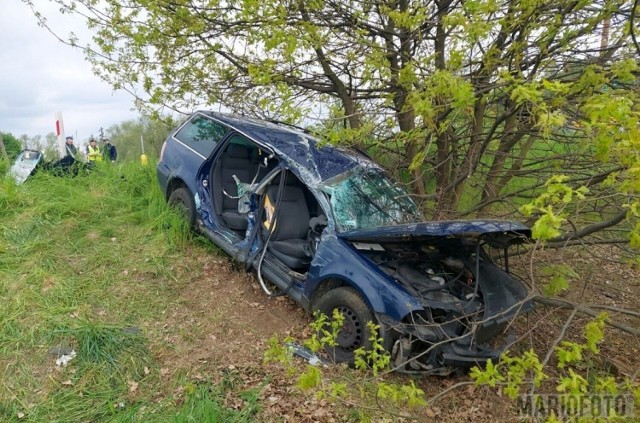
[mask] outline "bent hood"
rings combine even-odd
[[[504,247],[529,241],[531,236],[531,230],[520,222],[497,220],[458,220],[456,221],[438,221],[402,224],[398,225],[344,232],[338,234],[339,237],[350,241],[370,242],[375,241],[418,241],[423,239],[446,238],[450,237],[461,238],[481,238],[494,247]]]

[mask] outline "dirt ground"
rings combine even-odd
[[[286,297],[269,298],[262,292],[253,276],[233,267],[232,263],[224,257],[211,260],[203,258],[197,261],[202,263],[202,277],[184,283],[179,286],[182,303],[173,310],[165,322],[157,322],[157,331],[165,343],[174,346],[175,353],[182,358],[170,357],[179,362],[186,360],[185,364],[200,360],[219,361],[229,365],[241,365],[252,362],[260,362],[264,349],[266,340],[275,334],[287,334],[299,332],[308,321],[303,310]]]
[[[182,377],[196,381],[206,379],[220,380],[221,375],[231,372],[239,377],[239,383],[247,387],[262,386],[261,401],[264,407],[263,418],[267,421],[301,421],[335,422],[344,421],[353,413],[349,404],[335,405],[298,391],[295,387],[295,378],[284,374],[274,365],[266,366],[262,364],[268,340],[275,334],[282,338],[288,335],[303,341],[311,318],[297,304],[285,297],[268,298],[260,288],[256,278],[240,269],[223,256],[195,257],[196,266],[191,277],[176,281],[173,287],[178,293],[182,303],[167,311],[164,319],[150,323],[146,330],[164,374],[168,377]],[[640,311],[640,272],[625,263],[615,248],[600,247],[596,249],[569,249],[537,252],[532,263],[528,255],[513,261],[514,270],[525,275],[534,269],[534,283],[543,283],[544,277],[540,275],[541,263],[565,263],[574,265],[580,277],[572,281],[571,289],[559,296],[586,304],[599,304]],[[498,395],[495,389],[465,385],[454,390],[418,413],[418,421],[494,422],[499,421],[517,421],[512,402]],[[517,323],[518,334],[522,337],[517,349],[525,350],[532,347],[543,356],[556,337],[564,323],[569,312],[545,307],[539,307]],[[602,349],[602,358],[612,364],[612,373],[619,376],[634,374],[640,366],[640,340],[607,326],[607,337]],[[430,397],[461,382],[470,382],[468,376],[433,377],[412,378]],[[569,339],[578,339],[582,327],[590,320],[588,316],[578,314],[568,332]],[[610,311],[612,318],[638,328],[638,319]],[[412,421],[406,416],[382,416],[377,421]],[[242,407],[242,399],[229,398],[230,406]],[[406,381],[406,376],[392,376]],[[301,372],[304,365],[300,360]]]

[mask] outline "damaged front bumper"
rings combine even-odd
[[[448,375],[459,369],[468,369],[474,366],[484,366],[489,359],[496,363],[503,352],[515,342],[516,334],[509,324],[509,320],[524,311],[529,311],[534,307],[528,301],[515,313],[487,320],[477,324],[459,334],[458,323],[454,321],[428,324],[421,324],[401,322],[382,314],[375,314],[380,323],[383,337],[394,340],[391,350],[391,362],[394,370],[401,373],[412,374]]]

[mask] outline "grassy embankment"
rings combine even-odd
[[[259,408],[256,391],[240,392],[246,406],[239,411],[225,407],[222,400],[231,388],[223,382],[194,385],[185,382],[185,376],[163,374],[157,361],[158,348],[172,348],[147,339],[144,328],[164,314],[177,295],[170,285],[188,272],[189,260],[195,254],[213,253],[209,243],[189,241],[190,235],[174,212],[168,209],[155,180],[153,165],[144,168],[134,163],[100,168],[88,174],[72,178],[38,174],[19,187],[7,178],[0,179],[0,381],[0,421],[46,421],[50,422],[111,421],[252,421]],[[55,347],[75,349],[77,356],[64,368],[55,365]],[[176,387],[182,392],[180,400],[175,398]]]

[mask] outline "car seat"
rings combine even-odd
[[[277,180],[267,188],[264,197],[265,218],[263,224],[264,238],[269,237],[269,230],[273,231],[269,239],[268,251],[290,268],[295,269],[303,269],[308,267],[311,261],[311,254],[307,236],[309,229],[310,214],[303,188],[294,176],[289,175],[279,203],[275,221],[271,224],[270,220],[273,215],[278,199],[279,184]]]
[[[255,176],[259,166],[250,157],[250,149],[246,146],[235,144],[230,144],[222,155],[218,161],[213,179],[214,189],[214,203],[216,207],[216,212],[221,218],[225,225],[232,230],[241,231],[246,230],[247,224],[247,219],[245,215],[238,212],[238,198],[237,184],[233,177],[235,175],[241,182],[250,183]]]

